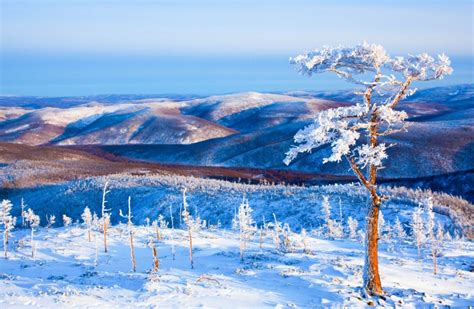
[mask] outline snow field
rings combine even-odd
[[[372,303],[387,306],[417,307],[422,306],[466,306],[474,304],[474,275],[472,271],[474,260],[474,247],[471,241],[457,240],[444,244],[438,259],[439,274],[434,277],[428,247],[423,249],[423,258],[419,260],[415,244],[406,240],[381,241],[380,264],[383,286],[388,295],[386,301],[365,299],[360,296],[361,276],[364,255],[363,246],[359,241],[346,239],[332,240],[309,233],[307,243],[308,254],[304,254],[298,234],[290,234],[293,245],[288,253],[276,250],[271,229],[263,239],[263,245],[260,249],[258,233],[251,237],[244,260],[239,259],[239,232],[214,228],[198,231],[193,234],[194,256],[194,270],[189,265],[187,232],[183,230],[162,229],[162,240],[156,243],[160,265],[157,273],[152,273],[152,251],[146,244],[149,237],[157,237],[153,227],[135,226],[135,251],[138,271],[132,272],[126,225],[120,224],[110,228],[108,240],[109,252],[104,254],[102,234],[94,230],[92,242],[87,242],[87,230],[76,225],[63,228],[40,228],[36,233],[37,246],[36,259],[32,260],[28,230],[17,230],[11,239],[9,259],[0,259],[0,308],[41,307],[53,308],[66,307],[158,307],[162,308],[203,307],[271,308],[312,307],[365,307]],[[172,258],[171,244],[176,247],[176,260]]]

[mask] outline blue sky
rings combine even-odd
[[[287,57],[324,45],[351,45],[365,40],[382,44],[393,54],[417,53],[424,51],[435,53],[445,52],[450,55],[461,73],[444,83],[472,82],[473,32],[473,1],[358,1],[279,1],[261,1],[239,0],[229,1],[153,0],[1,0],[1,10],[2,94],[72,95],[111,92],[169,93],[174,92],[199,93],[216,93],[251,90],[264,91],[317,88],[314,82],[299,76],[287,65]],[[325,78],[319,85],[320,89],[340,88],[344,85]]]

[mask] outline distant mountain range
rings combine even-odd
[[[351,104],[359,98],[349,91],[331,92],[303,92],[299,91],[279,94],[254,92],[205,97],[183,96],[154,97],[146,96],[107,96],[60,98],[18,97],[0,97],[0,135],[0,141],[30,145],[52,145],[65,146],[109,153],[124,158],[170,164],[240,168],[276,169],[337,175],[350,175],[349,167],[344,164],[322,164],[322,158],[328,154],[328,147],[322,147],[307,155],[301,155],[289,168],[282,163],[285,153],[292,144],[292,137],[300,129],[311,122],[318,112],[326,109]],[[382,177],[397,178],[416,178],[474,169],[474,84],[421,90],[399,106],[410,114],[411,126],[408,133],[401,133],[388,137],[386,141],[397,144],[389,150],[390,159],[381,173]]]

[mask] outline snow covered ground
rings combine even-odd
[[[57,308],[71,307],[108,308],[150,307],[169,308],[199,307],[226,308],[287,308],[291,307],[310,308],[326,306],[344,307],[362,307],[374,304],[391,307],[448,306],[466,307],[474,305],[474,244],[467,240],[445,241],[438,259],[438,275],[433,275],[430,251],[425,247],[422,252],[423,259],[419,259],[416,248],[411,239],[381,240],[380,255],[381,279],[388,298],[385,300],[362,299],[360,291],[363,260],[363,245],[357,240],[342,239],[330,240],[317,234],[310,234],[307,241],[307,253],[304,252],[299,234],[290,234],[292,244],[287,253],[277,250],[273,242],[271,229],[263,239],[261,249],[259,233],[252,238],[244,262],[239,261],[239,233],[228,229],[211,228],[202,230],[194,234],[194,270],[189,265],[187,232],[183,230],[162,229],[162,240],[156,242],[159,260],[159,271],[152,274],[152,251],[146,244],[150,237],[157,238],[153,227],[140,226],[136,228],[135,246],[138,271],[132,272],[126,225],[120,224],[110,228],[108,253],[104,253],[102,235],[94,230],[92,242],[88,242],[86,229],[78,225],[58,228],[39,228],[35,235],[36,243],[36,258],[32,260],[29,229],[17,229],[10,241],[9,259],[0,258],[0,308],[38,307]],[[175,261],[172,256],[172,244],[176,248]]]

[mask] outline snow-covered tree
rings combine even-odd
[[[405,239],[407,235],[406,234],[405,230],[402,225],[398,216],[396,218],[394,229],[393,228],[396,237],[401,240]]]
[[[428,219],[427,222],[427,228],[431,246],[431,250],[433,262],[433,272],[436,276],[437,272],[437,257],[439,249],[443,240],[444,232],[442,225],[438,221],[437,232],[434,231],[436,226],[434,213],[433,209],[434,203],[433,205],[433,200],[430,196],[426,202],[426,211]]]
[[[62,219],[64,227],[68,227],[72,222],[72,219],[66,215],[64,214],[63,213]]]
[[[237,208],[234,208],[234,215],[232,219],[231,225],[231,229],[235,231],[239,230],[239,223],[237,211]]]
[[[325,144],[330,144],[331,154],[323,160],[323,163],[340,162],[345,158],[362,185],[366,188],[371,200],[368,210],[366,229],[366,249],[363,282],[365,291],[370,295],[383,295],[378,264],[378,222],[379,210],[384,199],[377,187],[377,173],[383,166],[383,161],[388,158],[386,150],[391,146],[381,141],[383,137],[396,132],[406,131],[408,113],[395,109],[401,100],[415,92],[409,88],[413,82],[440,79],[452,72],[449,58],[443,54],[436,59],[425,53],[406,57],[390,57],[381,45],[364,43],[353,47],[326,47],[297,56],[289,61],[302,73],[309,76],[320,73],[330,72],[351,83],[358,85],[361,89],[356,93],[361,95],[362,102],[354,105],[329,109],[318,113],[314,122],[297,133],[294,139],[298,145],[291,148],[287,153],[284,161],[287,165],[296,158],[299,153],[309,152]],[[362,79],[356,79],[358,74]]]
[[[107,236],[108,228],[110,224],[110,209],[106,209],[106,202],[107,204],[106,195],[111,192],[107,189],[108,184],[108,180],[104,185],[102,193],[101,215],[101,217],[99,220],[103,234],[104,240],[104,252],[108,252],[107,243]]]
[[[284,249],[283,241],[282,236],[282,232],[283,230],[281,222],[278,221],[276,216],[274,212],[273,214],[274,220],[274,233],[273,237],[274,243],[277,249],[280,250]]]
[[[48,215],[50,216],[46,216],[46,222],[47,222],[46,226],[48,229],[52,227],[56,222],[56,216],[54,215]]]
[[[183,220],[186,225],[188,230],[189,250],[189,254],[190,264],[192,269],[194,268],[193,251],[193,238],[192,234],[193,230],[199,229],[200,227],[196,222],[189,212],[189,206],[187,202],[186,196],[186,192],[187,190],[185,187],[182,192],[183,202],[183,210],[182,212]]]
[[[309,254],[310,252],[309,248],[308,250],[307,240],[308,236],[307,237],[307,232],[304,228],[301,230],[300,237],[303,248],[303,252],[306,254]]]
[[[156,236],[156,240],[159,241],[161,240],[161,237],[158,225],[158,221],[157,220],[153,220],[151,224],[152,229],[155,231]]]
[[[152,225],[156,233],[156,235],[157,241],[161,241],[162,237],[160,230],[165,229],[168,227],[168,224],[164,218],[164,216],[160,214],[157,220],[153,220]]]
[[[254,224],[255,223],[252,217],[252,213],[253,211],[250,206],[248,200],[244,194],[241,203],[238,210],[238,220],[240,240],[240,257],[242,261],[243,261],[247,246],[247,242],[249,241],[250,237],[255,230]]]
[[[136,270],[136,262],[134,248],[134,233],[132,220],[131,205],[131,198],[129,195],[128,200],[128,214],[124,216],[120,208],[119,210],[119,214],[122,218],[126,218],[127,220],[127,225],[129,237],[130,255],[131,257],[132,269],[134,273]]]
[[[349,236],[351,239],[355,239],[357,237],[358,221],[350,216],[347,221],[349,232]]]
[[[30,226],[31,230],[30,240],[32,251],[32,257],[34,260],[35,256],[36,250],[36,245],[34,241],[34,233],[35,229],[39,226],[40,222],[40,217],[34,213],[32,209],[29,208],[27,212],[26,211],[25,222]]]
[[[5,200],[4,198],[0,204],[0,226],[2,226],[4,253],[4,257],[8,259],[8,244],[9,238],[14,227],[16,222],[16,217],[11,216],[11,210],[13,206],[10,200]]]
[[[333,220],[331,218],[331,207],[328,196],[323,196],[322,209],[323,214],[326,227],[327,235],[330,238],[336,237],[340,237],[342,232],[338,229],[337,223]]]
[[[174,220],[172,211],[172,207],[173,206],[169,205],[170,218],[171,224],[171,230],[172,228],[171,235],[171,239],[172,253],[172,257],[174,261],[175,259],[175,253],[174,236]]]
[[[168,222],[167,222],[162,214],[161,213],[158,217],[158,224],[161,230],[162,229],[167,229],[168,227]]]
[[[425,227],[423,220],[423,211],[421,207],[417,207],[412,216],[412,228],[413,236],[415,240],[418,250],[418,256],[421,257],[421,247],[424,242],[426,238]]]
[[[147,242],[147,246],[152,250],[153,262],[153,268],[152,272],[155,273],[158,271],[159,267],[159,262],[157,250],[155,243],[155,239],[153,237],[149,237]]]
[[[88,237],[88,241],[91,242],[91,231],[93,223],[93,217],[89,208],[86,206],[83,213],[82,213],[81,217],[85,226],[86,226]]]
[[[21,203],[20,205],[21,209],[21,213],[22,227],[26,227],[25,216],[26,218],[26,212],[25,210],[27,206],[26,203],[25,203],[23,198],[21,198]]]
[[[288,223],[285,223],[283,226],[282,232],[283,240],[283,244],[284,252],[292,252],[293,248],[293,243],[291,239],[292,232],[290,227]]]
[[[96,213],[94,211],[92,218],[92,225],[93,229],[97,231],[101,231],[102,227],[102,225],[100,219]]]

